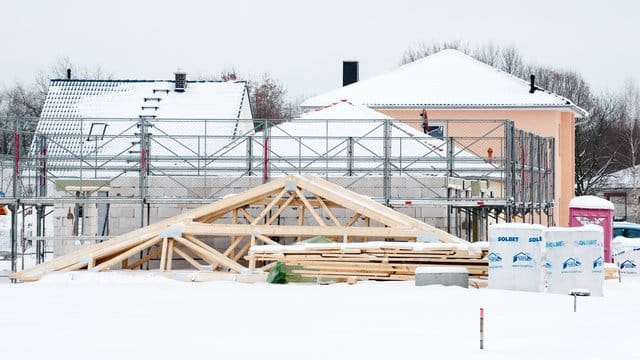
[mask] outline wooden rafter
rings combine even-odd
[[[157,268],[163,271],[171,271],[177,267],[174,254],[180,259],[180,266],[188,264],[199,270],[206,269],[190,253],[215,269],[221,266],[238,273],[247,271],[243,258],[251,246],[260,244],[279,245],[278,239],[282,242],[320,236],[343,242],[383,239],[414,241],[421,236],[429,236],[445,242],[466,244],[463,240],[384,206],[365,196],[360,195],[313,175],[289,175],[240,193],[137,230],[119,236],[99,244],[91,245],[10,276],[15,279],[26,281],[36,280],[48,272],[87,269],[94,271],[102,271],[119,268],[135,269],[142,264],[158,259]],[[274,225],[275,220],[291,207],[298,207],[299,217],[297,224]],[[349,219],[337,218],[336,209],[355,214]],[[261,210],[255,218],[246,210],[250,206]],[[317,224],[305,224],[305,218],[307,214],[314,218]],[[229,245],[219,250],[220,240]],[[142,256],[137,255],[146,249],[148,254]],[[249,267],[253,268],[256,262],[249,261]],[[361,217],[366,220],[354,226]]]

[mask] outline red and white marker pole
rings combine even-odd
[[[483,349],[484,347],[484,309],[482,308],[480,308],[480,349]]]

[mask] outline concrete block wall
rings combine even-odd
[[[148,195],[156,197],[196,196],[207,197],[215,193],[217,198],[238,193],[262,184],[262,177],[246,177],[238,179],[227,177],[190,177],[170,178],[151,177],[149,181]],[[391,199],[408,200],[427,197],[446,196],[447,179],[443,177],[425,177],[414,179],[407,177],[392,177],[391,182]],[[109,217],[110,235],[115,236],[137,229],[141,226],[141,204],[131,204],[111,203]],[[395,209],[407,215],[442,229],[446,229],[446,205],[410,205],[394,206]],[[353,178],[344,176],[328,178],[332,182],[364,195],[378,198],[382,197],[382,177]],[[149,211],[151,223],[172,217],[203,205],[204,203],[178,200],[159,204],[152,204]],[[138,194],[138,178],[121,177],[112,181],[109,197],[131,197]],[[73,204],[66,204],[55,207],[55,235],[71,235],[73,221],[66,218],[69,210],[73,213]],[[85,208],[85,235],[96,235],[97,209],[95,204],[88,204]],[[297,207],[285,210],[279,220],[281,224],[298,224],[299,211]],[[347,222],[354,213],[337,208],[333,214],[343,223]],[[254,217],[258,215],[263,207],[247,207],[247,211]],[[305,224],[316,224],[315,220],[309,212],[305,210]],[[59,250],[67,252],[79,244],[72,246],[59,244]],[[327,225],[333,222],[322,210],[318,210]],[[224,223],[232,223],[230,213],[218,221]]]

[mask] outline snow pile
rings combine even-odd
[[[638,350],[635,341],[639,315],[640,279],[631,278],[620,283],[611,280],[605,283],[605,297],[584,297],[578,299],[577,312],[573,313],[573,298],[569,296],[499,290],[435,286],[415,287],[412,282],[320,285],[291,285],[245,284],[222,281],[199,283],[167,281],[132,283],[127,279],[100,273],[112,281],[54,283],[0,284],[0,337],[3,341],[2,356],[7,359],[129,359],[134,354],[143,354],[145,359],[191,359],[212,358],[233,359],[258,358],[287,360],[292,359],[410,359],[414,358],[500,360],[512,359],[525,360],[554,359],[570,354],[572,359],[597,359],[638,358]],[[485,350],[479,350],[479,310],[485,309]]]

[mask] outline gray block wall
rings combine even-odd
[[[149,179],[148,195],[155,198],[192,197],[202,198],[213,197],[218,198],[238,193],[262,184],[262,177],[244,177],[239,179],[228,177],[154,177]],[[408,200],[426,198],[447,197],[447,177],[424,177],[415,179],[407,177],[392,177],[391,182],[391,200]],[[137,229],[141,226],[141,204],[124,204],[115,202],[110,205],[109,218],[110,236],[116,236]],[[414,205],[394,205],[395,210],[446,231],[446,206],[437,204],[416,204]],[[344,177],[329,177],[330,181],[363,195],[379,198],[383,195],[383,177]],[[201,206],[207,202],[193,202],[177,199],[159,204],[155,203],[150,206],[149,213],[151,224]],[[136,196],[138,192],[138,178],[119,177],[111,182],[109,197],[119,199]],[[69,211],[73,212],[74,204],[57,205],[54,210],[55,222],[55,236],[71,236],[73,229],[73,220],[67,218]],[[88,203],[84,210],[84,235],[92,236],[96,235],[97,219],[97,205]],[[281,224],[298,224],[299,210],[291,208],[284,211],[279,220]],[[55,245],[55,255],[64,254],[82,245],[72,241],[57,241]],[[352,213],[336,208],[333,213],[343,222],[348,221]],[[255,217],[264,207],[248,207],[248,212]],[[316,224],[315,220],[306,210],[305,217],[305,224]],[[323,211],[318,211],[329,225],[332,221]],[[231,223],[230,215],[223,218],[218,222]]]

